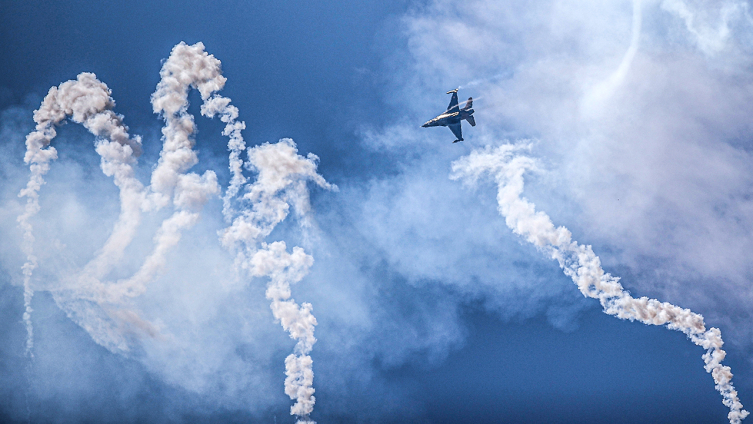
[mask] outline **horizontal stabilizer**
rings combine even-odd
[[[463,110],[467,110],[472,108],[473,102],[473,101],[472,97],[469,97],[467,101],[465,107],[464,105]]]
[[[468,123],[472,126],[475,126],[476,124],[475,119],[473,115],[471,115],[466,118],[466,119]]]

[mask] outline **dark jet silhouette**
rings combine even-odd
[[[473,100],[470,96],[465,106],[461,109],[459,109],[457,92],[458,88],[447,92],[447,94],[453,94],[450,103],[446,111],[422,125],[422,127],[444,126],[449,127],[457,139],[453,143],[464,140],[462,134],[461,121],[465,120],[473,126],[476,125],[472,107]]]

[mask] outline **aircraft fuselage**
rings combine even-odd
[[[445,113],[441,114],[422,125],[422,127],[447,126],[454,124],[460,123],[461,120],[465,120],[474,113],[474,109],[469,109],[465,110],[462,110],[450,113]]]

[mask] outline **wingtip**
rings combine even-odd
[[[457,93],[458,89],[458,88],[451,90],[447,92],[447,94],[456,93]]]

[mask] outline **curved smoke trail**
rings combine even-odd
[[[219,232],[221,244],[236,255],[236,266],[254,277],[270,277],[270,283],[266,293],[274,316],[297,342],[295,352],[286,358],[285,393],[297,402],[290,409],[303,422],[309,422],[314,403],[312,360],[308,354],[316,340],[313,335],[316,321],[307,302],[299,306],[291,297],[290,285],[300,281],[307,273],[314,260],[299,247],[293,247],[291,254],[282,240],[268,244],[263,241],[288,214],[291,204],[304,227],[309,225],[310,202],[306,183],[309,179],[325,189],[337,189],[317,173],[317,156],[299,156],[294,141],[285,139],[276,144],[267,143],[247,150],[241,133],[246,124],[237,121],[238,109],[217,93],[225,84],[220,61],[205,51],[202,42],[189,46],[182,42],[175,46],[160,70],[161,79],[152,98],[153,110],[164,119],[163,144],[158,163],[152,172],[150,185],[146,187],[135,178],[133,167],[141,150],[141,138],[129,136],[120,116],[112,112],[114,105],[109,88],[90,73],[81,73],[77,79],[52,88],[34,115],[36,130],[27,136],[25,161],[30,165],[31,178],[20,196],[28,198],[25,209],[18,221],[24,233],[23,250],[27,258],[24,266],[24,320],[27,331],[26,353],[32,357],[33,335],[31,302],[34,293],[31,278],[38,261],[35,255],[32,219],[39,211],[39,192],[57,152],[50,144],[56,134],[55,126],[68,117],[84,126],[97,136],[96,149],[101,156],[101,168],[105,174],[112,177],[120,190],[121,212],[107,241],[98,254],[77,273],[61,282],[59,287],[51,290],[56,303],[99,344],[114,352],[125,353],[131,349],[128,335],[136,332],[156,337],[160,332],[128,306],[128,301],[145,293],[148,285],[165,269],[168,252],[180,242],[182,232],[197,222],[204,204],[219,191],[216,175],[210,170],[201,175],[187,171],[198,162],[193,135],[195,131],[194,117],[187,112],[189,89],[197,89],[202,99],[201,114],[210,118],[218,115],[225,124],[223,135],[228,136],[230,183],[223,198],[223,213],[230,226]],[[133,240],[143,212],[153,212],[171,205],[175,211],[163,221],[154,238],[154,247],[139,269],[129,278],[109,282],[104,279],[122,259],[126,248]],[[258,173],[256,181],[249,185],[243,173],[244,165]],[[246,164],[240,157],[245,150],[249,159]]]
[[[121,187],[121,214],[107,242],[96,258],[91,261],[77,274],[67,278],[52,294],[56,302],[68,316],[89,332],[95,341],[114,352],[129,352],[131,343],[125,335],[142,334],[154,337],[160,334],[158,330],[127,305],[128,301],[143,294],[149,285],[165,268],[168,254],[180,241],[182,232],[197,222],[204,204],[219,191],[216,175],[210,170],[201,175],[187,171],[198,162],[194,139],[195,127],[193,117],[187,113],[189,89],[193,88],[198,90],[205,104],[209,103],[212,93],[222,89],[226,80],[221,74],[219,60],[203,52],[203,45],[188,46],[182,42],[174,48],[170,58],[164,63],[160,73],[161,79],[152,98],[154,112],[160,114],[165,122],[163,129],[163,145],[158,163],[152,172],[150,185],[145,187],[130,174],[128,183]],[[154,246],[138,270],[131,277],[112,282],[103,280],[123,256],[125,248],[130,244],[138,227],[142,211],[156,211],[171,204],[174,209],[173,215],[163,221],[154,238]],[[191,54],[191,49],[200,50],[203,54]],[[96,148],[101,155],[104,151],[100,143]],[[103,155],[103,170],[108,174]]]
[[[687,309],[646,297],[633,298],[622,287],[617,277],[613,277],[602,269],[599,257],[595,255],[590,246],[578,244],[565,227],[555,227],[548,215],[535,209],[533,204],[521,197],[524,185],[523,174],[528,170],[536,169],[535,160],[516,153],[531,146],[506,144],[496,148],[488,147],[453,162],[451,178],[473,184],[485,174],[491,174],[498,186],[497,200],[499,213],[504,216],[508,227],[554,259],[558,261],[565,274],[572,278],[584,296],[598,299],[607,314],[623,319],[637,320],[645,324],[660,325],[685,333],[692,342],[706,349],[703,359],[706,371],[712,374],[716,388],[722,395],[724,405],[730,409],[728,417],[731,424],[738,424],[750,413],[744,409],[731,382],[732,374],[729,367],[721,364],[726,354],[722,347],[723,343],[720,330],[716,328],[706,329],[703,317]]]
[[[274,316],[297,342],[294,354],[289,355],[285,361],[286,370],[285,393],[297,402],[291,407],[291,413],[299,417],[299,423],[309,423],[315,400],[313,385],[312,359],[309,355],[316,340],[313,333],[317,322],[312,313],[312,304],[304,303],[300,306],[292,299],[290,286],[303,278],[313,263],[313,258],[300,247],[293,247],[292,253],[288,253],[285,242],[279,241],[268,244],[263,241],[288,214],[291,203],[298,215],[307,217],[310,207],[306,181],[311,180],[322,188],[337,189],[317,173],[317,157],[310,153],[306,158],[298,155],[295,143],[289,139],[284,139],[276,144],[266,143],[248,150],[248,165],[258,172],[257,180],[247,187],[239,202],[248,206],[235,216],[225,216],[233,223],[220,233],[222,245],[236,253],[236,266],[257,277],[269,277],[271,281],[266,293]]]
[[[163,146],[158,163],[151,175],[151,183],[142,205],[143,210],[158,210],[172,203],[174,210],[173,215],[163,222],[154,239],[155,245],[152,252],[133,276],[108,286],[106,301],[113,303],[121,302],[125,297],[135,297],[145,293],[147,284],[165,267],[166,255],[180,240],[182,231],[193,226],[199,219],[201,210],[211,196],[218,194],[220,190],[215,173],[210,170],[201,175],[185,172],[198,162],[197,152],[193,149],[195,128],[194,117],[188,113],[188,93],[191,88],[198,90],[203,102],[207,103],[212,93],[223,88],[227,79],[221,75],[220,61],[205,52],[202,43],[192,46],[181,43],[174,47],[168,60],[164,63],[160,72],[161,79],[151,100],[154,112],[161,115],[166,125],[162,128]]]
[[[305,226],[308,221],[310,205],[306,183],[309,179],[325,189],[336,189],[316,173],[318,157],[310,153],[307,157],[298,156],[295,142],[286,138],[275,144],[265,143],[247,150],[248,161],[245,165],[258,173],[257,180],[248,186],[242,172],[244,165],[241,155],[246,147],[241,132],[245,127],[244,122],[237,122],[238,109],[230,104],[230,99],[216,94],[209,96],[224,84],[224,77],[222,81],[198,88],[204,100],[201,113],[209,118],[219,114],[221,121],[227,124],[222,134],[230,137],[229,143],[231,180],[223,200],[223,213],[230,226],[220,232],[221,244],[236,254],[235,265],[255,277],[269,277],[271,281],[266,293],[274,316],[297,342],[296,353],[288,356],[285,362],[286,368],[285,393],[297,402],[291,407],[291,414],[298,416],[301,423],[308,422],[314,404],[313,373],[310,352],[316,340],[313,334],[316,321],[312,313],[312,305],[304,302],[300,307],[291,297],[290,286],[305,277],[314,259],[299,247],[293,247],[293,254],[288,253],[285,242],[280,241],[267,244],[262,241],[287,217],[291,204]],[[174,75],[177,80],[186,79],[187,69],[216,79],[220,74],[219,61],[205,52],[202,43],[190,47],[181,42],[173,51],[163,66],[162,75]],[[185,111],[185,97],[174,103]],[[233,200],[241,205],[240,212],[232,208]],[[172,80],[168,80],[164,87],[173,86]],[[237,198],[242,188],[245,193]],[[154,102],[156,112],[158,103]]]
[[[55,126],[69,116],[74,122],[82,124],[97,137],[101,137],[97,142],[97,151],[102,157],[101,166],[105,174],[114,176],[115,182],[121,190],[121,199],[130,197],[133,192],[138,192],[141,186],[133,176],[133,165],[141,151],[141,141],[139,137],[129,138],[128,129],[122,122],[122,117],[111,111],[114,105],[110,89],[91,73],[81,73],[76,80],[68,81],[50,89],[39,109],[34,112],[35,130],[26,137],[27,151],[23,160],[30,165],[31,175],[26,187],[18,196],[27,198],[24,213],[17,218],[24,233],[23,250],[28,258],[23,266],[24,304],[25,309],[23,317],[27,331],[26,354],[32,357],[33,339],[33,329],[31,321],[31,302],[34,292],[31,283],[32,274],[37,265],[37,260],[33,248],[34,239],[31,219],[39,212],[39,191],[44,183],[44,177],[50,168],[50,162],[57,158],[57,151],[50,144],[56,133]],[[100,257],[110,256],[117,247],[108,241]],[[121,220],[127,220],[130,203],[126,201],[122,202]],[[117,227],[114,234],[123,231],[123,227]]]

